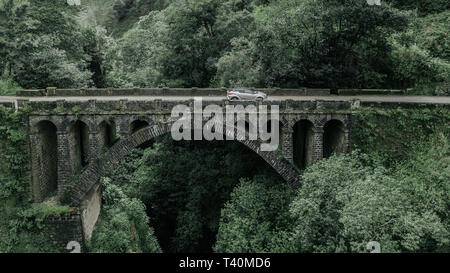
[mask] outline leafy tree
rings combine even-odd
[[[142,18],[137,26],[124,34],[124,36],[113,44],[107,52],[105,58],[108,62],[106,68],[108,72],[106,76],[108,85],[116,87],[157,87],[163,83],[163,79],[161,64],[162,58],[167,50],[165,43],[167,30],[167,26],[163,19],[164,14],[156,11]]]
[[[361,150],[364,154],[369,154],[374,166],[378,165],[390,168],[394,167],[399,162],[412,160],[416,155],[416,146],[426,142],[435,135],[442,133],[448,134],[449,110],[445,107],[435,106],[422,109],[402,109],[404,108],[378,110],[368,108],[360,110],[355,116],[355,120],[352,133],[352,142],[355,148]]]
[[[449,174],[450,158],[448,153],[450,131],[438,132],[427,141],[422,142],[414,146],[413,150],[416,156],[409,160],[398,164],[395,168],[395,175],[397,179],[403,181],[400,186],[411,198],[414,208],[420,211],[430,211],[438,216],[448,232],[450,229],[450,220],[449,215],[450,209],[450,201],[449,197],[450,193]],[[427,251],[433,251],[432,244]],[[447,249],[442,249],[448,252],[450,245],[447,245]]]
[[[83,47],[86,40],[83,33],[70,12],[64,12],[70,8],[63,1],[55,0],[44,1],[32,0],[22,1],[2,0],[0,4],[0,37],[0,68],[3,73],[3,78],[12,77],[21,86],[25,88],[44,88],[48,86],[69,87],[85,87],[90,85],[91,74],[86,68],[86,63],[89,58],[85,53]],[[58,81],[59,77],[63,77],[62,82]]]
[[[261,176],[255,176],[252,181],[246,180],[241,180],[241,182],[232,192],[230,201],[227,202],[222,210],[217,240],[214,247],[214,252],[227,253],[259,253],[294,252],[295,250],[290,240],[291,219],[288,208],[293,196],[293,190],[286,185],[272,180],[267,177]]]
[[[220,1],[216,0],[186,0],[184,1],[178,1],[168,7],[165,11],[165,20],[168,24],[168,28],[166,45],[168,49],[162,57],[162,61],[161,66],[165,81],[165,85],[170,87],[174,86],[187,87],[195,86],[200,87],[208,86],[211,78],[214,75],[215,69],[213,58],[217,56],[217,47],[216,40],[217,36],[214,26]]]
[[[394,7],[400,8],[402,9],[417,10],[420,14],[424,15],[432,13],[437,13],[450,9],[450,4],[448,1],[444,0],[385,0],[388,2],[392,3]]]
[[[427,87],[435,87],[436,84],[440,84],[447,81],[450,77],[450,66],[448,50],[446,27],[450,25],[447,19],[448,12],[444,12],[436,15],[431,15],[413,20],[406,31],[396,33],[388,39],[392,49],[391,56],[393,70],[392,79],[398,87],[404,88],[415,87],[419,92],[422,88],[417,88],[423,86],[425,92]],[[431,96],[435,91],[431,90]]]
[[[115,86],[128,86],[151,87],[163,86],[174,87],[206,87],[210,85],[217,69],[216,64],[221,55],[232,48],[230,40],[235,37],[245,36],[250,32],[253,19],[254,4],[250,1],[241,1],[231,0],[223,2],[215,0],[185,1],[180,0],[172,3],[163,10],[159,11],[153,11],[141,18],[136,26],[127,32],[124,36],[111,51],[111,63],[108,67],[108,78],[110,83]]]
[[[0,79],[0,96],[9,95],[14,95],[20,88],[13,80],[11,77],[7,77],[6,79]]]
[[[0,143],[0,253],[25,253],[48,252],[58,252],[58,249],[46,233],[42,232],[41,226],[39,225],[42,221],[42,214],[47,215],[49,210],[44,206],[32,206],[28,193],[29,188],[28,173],[27,134],[24,128],[26,128],[23,116],[19,113],[13,113],[13,111],[0,106],[0,136],[2,140]]]
[[[393,65],[393,77],[400,87],[404,89],[420,85],[424,85],[428,86],[437,82],[442,82],[450,78],[450,63],[438,58],[434,58],[430,56],[429,52],[422,49],[415,45],[405,46],[400,44],[394,40],[393,43],[392,59]]]
[[[106,178],[102,182],[104,187],[103,196],[104,203],[101,218],[97,228],[94,232],[91,240],[89,246],[91,252],[121,253],[132,252],[138,252],[157,253],[161,252],[158,242],[154,234],[153,230],[149,225],[149,219],[146,213],[145,205],[137,199],[126,196],[120,188],[110,183],[110,179]]]
[[[90,84],[91,72],[87,70],[81,70],[76,64],[69,61],[66,51],[54,47],[56,42],[51,36],[42,36],[35,40],[38,45],[39,43],[39,51],[30,53],[27,65],[21,64],[16,73],[19,83],[25,87],[44,87],[48,86],[65,87],[86,87]]]
[[[256,52],[256,48],[253,42],[249,41],[244,38],[237,38],[230,41],[233,47],[231,52],[226,53],[217,61],[217,72],[214,85],[218,87],[241,87],[245,86],[249,87],[260,86],[261,78],[261,70],[262,68],[260,63],[256,61],[256,63],[252,57]]]
[[[450,61],[450,42],[448,38],[448,30],[450,27],[450,10],[446,10],[440,13],[426,16],[427,17],[420,18],[418,24],[414,25],[413,29],[414,33],[414,37],[418,45],[422,48],[426,50],[430,53],[432,57],[440,58],[447,61]]]
[[[369,6],[363,1],[356,0],[336,1],[282,1],[278,4],[271,5],[258,9],[256,14],[257,28],[255,32],[255,42],[263,67],[263,75],[266,86],[296,87],[304,85],[336,88],[351,87],[378,87],[386,84],[390,71],[388,38],[391,33],[402,30],[407,26],[408,20],[406,14],[384,5],[380,6]]]
[[[294,239],[300,252],[366,252],[366,244],[371,241],[379,241],[383,252],[418,252],[437,251],[448,248],[449,242],[448,237],[449,233],[448,229],[436,212],[430,209],[419,209],[414,204],[419,201],[416,195],[403,191],[404,187],[412,187],[405,181],[397,179],[382,168],[365,167],[368,157],[355,154],[349,155],[334,156],[315,165],[308,169],[302,176],[303,185],[291,206],[292,216],[297,219],[296,226],[294,230]]]

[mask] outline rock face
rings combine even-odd
[[[441,96],[450,96],[450,82],[447,82],[437,88],[436,89],[435,91],[436,95]]]

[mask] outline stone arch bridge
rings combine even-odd
[[[100,212],[101,200],[100,178],[122,158],[134,149],[158,136],[170,133],[171,127],[175,119],[171,117],[171,111],[177,105],[185,105],[192,109],[194,104],[194,100],[165,101],[161,100],[95,100],[47,100],[19,101],[19,107],[28,113],[29,150],[31,157],[31,194],[35,202],[41,202],[50,196],[56,194],[58,201],[78,208],[84,238],[89,239]],[[352,101],[301,101],[233,102],[222,100],[218,101],[203,101],[203,107],[213,104],[224,107],[235,104],[250,105],[278,105],[280,120],[280,146],[278,150],[270,152],[260,151],[261,140],[250,140],[246,138],[240,142],[260,156],[292,186],[300,185],[298,171],[315,162],[334,153],[349,152],[352,123],[352,112],[356,103]],[[232,131],[224,130],[224,134],[249,134],[239,131],[235,125]]]

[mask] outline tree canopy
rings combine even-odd
[[[381,1],[381,5],[370,6],[363,0],[290,0],[272,1],[250,0],[172,0],[82,1],[82,6],[69,6],[65,1],[57,0],[46,1],[28,0],[17,1],[2,0],[0,4],[0,62],[2,87],[20,86],[24,88],[68,87],[289,87],[356,88],[415,88],[430,93],[425,88],[448,81],[450,73],[448,46],[448,1]]]

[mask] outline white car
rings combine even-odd
[[[240,88],[237,88],[233,89],[229,89],[227,92],[227,98],[230,100],[255,100],[262,101],[267,98],[267,94],[263,93],[263,92]]]

